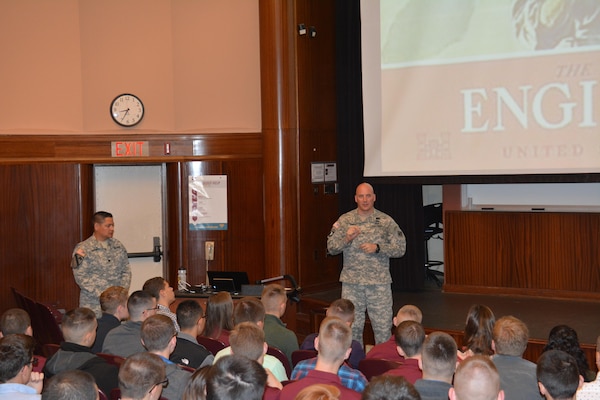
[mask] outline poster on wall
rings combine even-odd
[[[227,230],[228,225],[227,220],[227,175],[207,175],[205,176],[188,176],[189,218],[189,230]]]

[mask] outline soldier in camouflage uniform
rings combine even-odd
[[[79,306],[92,309],[99,319],[102,315],[99,297],[104,290],[112,286],[121,286],[128,291],[131,280],[131,270],[126,250],[121,242],[113,238],[114,230],[113,215],[107,212],[101,211],[94,214],[93,220],[94,224],[94,233],[86,240],[77,244],[74,250],[71,264],[75,280],[80,288],[80,299]]]
[[[355,320],[352,328],[354,339],[362,343],[366,310],[369,314],[377,345],[384,342],[389,338],[393,311],[393,302],[391,288],[392,279],[389,270],[389,259],[403,256],[406,250],[406,241],[404,233],[390,216],[374,208],[376,198],[372,185],[362,182],[356,189],[355,198],[357,208],[341,216],[334,224],[327,240],[327,247],[330,254],[335,255],[343,252],[343,267],[340,277],[342,284],[342,297],[352,301],[355,306]]]

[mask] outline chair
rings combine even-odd
[[[441,287],[443,283],[443,278],[444,273],[440,271],[430,268],[443,265],[444,261],[438,261],[430,260],[429,255],[429,240],[433,238],[443,240],[443,236],[439,236],[443,233],[443,210],[442,203],[434,203],[424,206],[424,229],[425,257],[424,264],[426,271],[426,280],[430,280],[436,283],[438,287]]]
[[[108,398],[104,392],[102,390],[98,389],[98,399],[101,400],[108,400]]]
[[[196,369],[192,367],[181,364],[177,364],[177,366],[181,368],[183,370],[193,373],[197,370]]]
[[[120,400],[121,396],[121,393],[119,388],[115,388],[111,390],[110,395],[110,400]],[[162,396],[158,399],[161,400],[168,400],[168,399]]]
[[[50,306],[42,303],[36,302],[36,305],[38,309],[38,317],[40,321],[46,335],[46,343],[60,343],[64,341],[64,338],[59,323],[57,313],[60,314]],[[35,335],[35,329],[34,332]]]
[[[202,345],[214,355],[215,355],[221,350],[227,347],[222,341],[208,337],[199,335],[197,338],[198,343]]]
[[[47,343],[42,345],[42,349],[44,356],[48,359],[54,355],[60,349],[60,345],[58,344],[51,343]]]
[[[316,357],[318,353],[316,350],[304,350],[300,349],[300,350],[293,351],[291,356],[292,360],[292,367],[294,368],[298,363],[298,362]]]
[[[106,360],[109,364],[114,365],[118,367],[122,366],[121,365],[125,360],[125,358],[120,356],[106,353],[98,352],[100,353],[96,353],[96,355]]]
[[[403,363],[400,361],[396,361],[383,359],[365,358],[359,362],[358,368],[369,381],[374,377],[384,374],[384,373],[401,365]]]
[[[285,354],[279,349],[271,346],[268,346],[267,353],[268,354],[277,358],[283,365],[286,371],[287,376],[290,377],[292,373],[292,368],[289,360]]]

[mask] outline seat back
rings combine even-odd
[[[267,354],[268,354],[277,358],[283,365],[286,371],[287,376],[290,377],[292,372],[292,368],[289,360],[285,354],[279,349],[275,347],[269,346],[268,345]]]
[[[387,360],[383,359],[365,358],[359,362],[358,368],[369,381],[374,377],[384,374],[384,373],[401,365],[403,363],[400,361]]]
[[[294,368],[298,363],[298,362],[316,357],[318,353],[316,350],[304,350],[300,349],[300,350],[293,351],[291,356],[292,360],[292,368]]]
[[[423,206],[424,215],[425,240],[430,238],[434,235],[439,234],[443,232],[442,223],[443,225],[443,210],[442,203],[435,203],[427,205]]]
[[[125,360],[125,358],[121,356],[106,353],[98,352],[100,353],[96,353],[96,355],[106,360],[109,364],[114,365],[118,367],[122,366],[121,365]]]
[[[59,321],[57,321],[56,310],[52,310],[50,306],[42,303],[36,302],[36,306],[38,310],[38,317],[45,333],[46,334],[45,343],[61,343],[64,339],[59,323]],[[35,328],[34,333],[35,335]]]
[[[50,343],[46,343],[42,345],[42,350],[45,357],[49,359],[51,357],[60,349],[60,345],[58,344]]]
[[[199,335],[197,338],[198,343],[202,345],[214,355],[215,355],[221,350],[227,347],[222,341],[208,337]]]

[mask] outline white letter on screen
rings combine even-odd
[[[561,103],[560,106],[563,112],[563,120],[555,124],[552,124],[546,120],[543,114],[543,100],[546,93],[552,89],[556,89],[563,93],[566,99],[570,99],[571,97],[568,85],[566,84],[552,83],[542,87],[535,96],[533,101],[532,108],[533,115],[536,121],[541,127],[549,129],[559,129],[568,125],[573,120],[573,110],[577,103]]]
[[[582,98],[583,106],[583,117],[579,127],[594,127],[598,124],[593,120],[593,93],[592,88],[599,82],[595,81],[583,81],[579,83],[583,88],[583,94]]]
[[[486,120],[484,124],[478,128],[474,128],[473,123],[472,114],[474,113],[481,118],[482,112],[482,108],[481,101],[474,105],[473,98],[473,94],[480,94],[483,100],[487,100],[487,95],[485,89],[471,89],[469,90],[462,90],[461,93],[463,94],[464,114],[464,126],[461,132],[482,132],[487,131],[488,127],[488,121]]]
[[[506,130],[503,123],[502,106],[504,103],[507,107],[516,118],[523,128],[528,128],[528,120],[527,116],[528,108],[527,94],[531,86],[521,86],[520,89],[522,93],[522,107],[520,107],[510,94],[506,88],[495,88],[494,91],[497,95],[497,124],[493,130],[496,131],[501,131]]]

